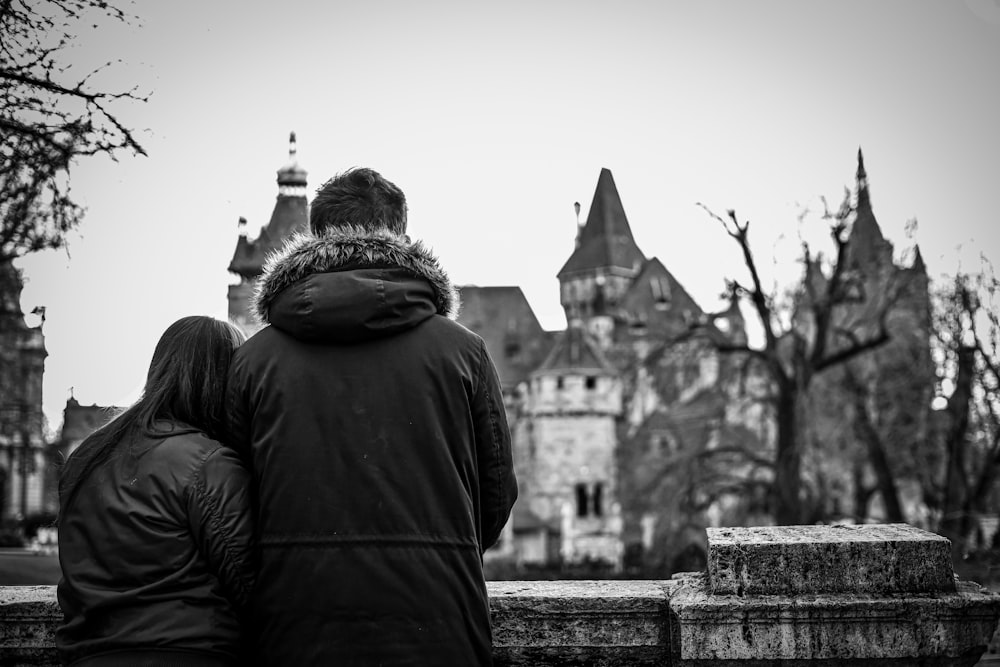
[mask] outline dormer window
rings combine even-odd
[[[669,306],[671,299],[671,294],[669,284],[663,276],[650,278],[650,285],[654,303],[654,307],[661,310],[665,309]]]

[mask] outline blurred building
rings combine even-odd
[[[0,261],[0,520],[21,519],[41,512],[43,508],[45,459],[45,442],[43,433],[42,384],[46,351],[41,324],[32,328],[25,321],[20,302],[23,283],[21,272],[9,261]],[[44,311],[39,310],[44,321]]]
[[[259,329],[260,325],[250,312],[249,305],[256,279],[261,275],[267,256],[274,251],[281,248],[286,240],[296,233],[308,231],[308,204],[306,196],[307,172],[298,164],[296,138],[292,131],[289,141],[289,160],[277,173],[278,192],[274,208],[269,221],[254,240],[248,239],[246,231],[246,219],[241,217],[239,223],[239,236],[233,257],[228,269],[239,281],[229,287],[228,295],[230,320],[242,328],[247,335],[251,335]]]
[[[557,276],[568,328],[557,332],[543,331],[519,287],[463,287],[460,322],[483,336],[501,375],[514,442],[514,454],[521,491],[508,538],[500,549],[522,566],[601,564],[616,569],[658,551],[660,560],[686,554],[700,555],[705,508],[668,496],[690,486],[675,477],[691,477],[686,467],[694,452],[721,444],[736,430],[752,450],[765,440],[766,420],[741,397],[736,363],[714,350],[713,340],[745,341],[744,322],[737,306],[714,316],[704,312],[663,264],[637,247],[611,171],[602,169],[586,221],[579,225],[573,249]],[[693,324],[703,325],[692,335]]]

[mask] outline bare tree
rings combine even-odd
[[[1000,471],[1000,327],[996,301],[1000,293],[1000,283],[990,269],[976,276],[959,273],[949,285],[938,293],[938,307],[935,316],[941,380],[943,394],[950,392],[940,416],[939,435],[946,463],[944,476],[929,480],[929,503],[941,510],[939,530],[951,539],[957,551],[967,551],[981,515],[997,513],[997,482]]]
[[[80,73],[63,60],[66,48],[75,40],[74,30],[88,28],[100,21],[129,22],[129,16],[104,0],[0,0],[0,218],[0,262],[39,250],[65,246],[66,233],[78,225],[85,211],[74,201],[70,188],[70,170],[78,159],[102,154],[115,158],[121,151],[146,155],[130,129],[119,120],[114,110],[120,102],[146,100],[134,89],[118,91],[99,90],[93,83],[94,76],[113,64],[109,63],[94,70]]]
[[[803,485],[803,456],[808,393],[816,377],[886,343],[889,339],[886,317],[893,302],[893,287],[887,284],[878,295],[866,295],[862,280],[848,264],[848,234],[851,222],[858,210],[852,204],[848,192],[837,212],[826,211],[824,218],[830,222],[830,235],[835,247],[834,262],[825,270],[819,258],[814,259],[808,245],[804,243],[802,262],[804,269],[802,287],[789,312],[782,312],[773,295],[764,289],[749,237],[749,221],[741,222],[735,211],[729,210],[724,217],[699,204],[712,218],[719,222],[741,250],[750,281],[748,285],[735,280],[727,281],[736,296],[749,303],[763,330],[763,346],[717,340],[715,344],[719,352],[747,354],[770,380],[771,389],[767,399],[772,405],[776,423],[776,441],[772,498],[775,520],[781,525],[807,522],[814,518],[815,499],[810,503]],[[867,185],[859,151],[859,201],[867,205]]]

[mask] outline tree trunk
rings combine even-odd
[[[851,387],[855,409],[855,432],[865,445],[869,460],[875,472],[878,492],[884,503],[887,520],[894,523],[904,523],[905,519],[893,473],[888,460],[882,440],[874,424],[867,406],[866,393],[858,383]]]
[[[801,484],[801,453],[798,443],[799,412],[800,402],[797,389],[793,386],[781,386],[779,390],[776,419],[777,423],[777,452],[774,481],[776,493],[775,521],[780,525],[795,525],[802,522],[803,510],[800,496]]]
[[[963,345],[958,348],[957,369],[954,391],[948,400],[946,409],[949,419],[945,437],[945,445],[948,457],[942,519],[939,531],[951,540],[955,555],[960,556],[964,550],[965,540],[970,528],[968,483],[966,475],[965,456],[969,424],[969,417],[975,368],[975,348]]]

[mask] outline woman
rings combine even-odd
[[[59,556],[63,574],[57,593],[65,617],[55,636],[63,664],[81,666],[226,666],[240,664],[240,613],[249,596],[254,574],[249,476],[236,454],[223,445],[224,387],[232,355],[245,338],[233,325],[206,317],[185,317],[168,327],[155,348],[142,397],[122,414],[86,439],[67,461],[60,480]]]

